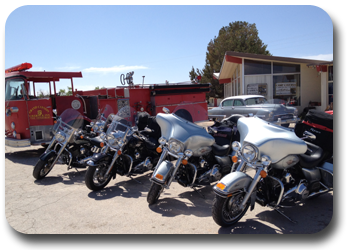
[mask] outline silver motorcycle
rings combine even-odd
[[[207,111],[193,105],[179,105],[177,109],[170,114],[168,109],[164,108],[164,113],[157,114],[156,120],[160,127],[162,136],[159,139],[159,146],[156,151],[161,154],[160,158],[150,179],[152,183],[147,196],[147,202],[152,205],[159,199],[160,195],[164,188],[168,189],[174,180],[184,187],[190,187],[194,189],[199,186],[207,185],[220,179],[225,175],[231,172],[232,163],[229,155],[230,149],[229,145],[220,146],[216,144],[213,136],[209,134],[205,128],[197,125],[192,122],[194,116]]]
[[[295,222],[278,209],[282,207],[288,207],[312,197],[329,192],[333,189],[333,157],[329,155],[318,146],[303,140],[307,138],[309,140],[315,139],[315,135],[304,131],[304,138],[300,138],[295,135],[294,131],[262,120],[257,116],[246,118],[240,118],[237,123],[240,134],[240,141],[232,142],[232,148],[235,154],[232,158],[234,171],[222,178],[214,188],[215,196],[212,208],[212,217],[219,226],[230,226],[238,222],[246,212],[249,206],[254,209],[255,201],[262,206],[266,206],[275,210],[288,219]]]

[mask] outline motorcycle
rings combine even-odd
[[[161,155],[153,173],[150,179],[152,183],[147,196],[147,202],[152,205],[158,200],[164,188],[168,189],[174,179],[181,185],[185,187],[190,187],[197,191],[195,188],[200,186],[207,185],[220,179],[227,174],[231,172],[232,161],[229,155],[230,149],[229,145],[219,145],[215,143],[215,139],[210,133],[216,133],[211,130],[209,134],[206,129],[193,123],[191,115],[208,111],[198,107],[183,104],[178,106],[171,115],[168,109],[163,108],[164,113],[157,114],[156,119],[161,129],[161,136],[159,139],[160,146],[156,149]]]
[[[146,130],[141,132],[137,126],[134,126],[134,112],[131,107],[126,107],[122,108],[114,117],[106,133],[100,135],[106,145],[100,153],[94,154],[92,158],[86,163],[88,167],[85,177],[85,185],[91,190],[96,191],[101,190],[109,183],[112,178],[115,179],[117,174],[131,178],[137,174],[141,174],[153,169],[153,167],[158,160],[159,155],[155,150],[158,145],[156,138],[159,138],[157,130],[158,125],[154,123],[152,117],[146,116],[149,127],[145,128],[138,119],[136,119],[136,124]],[[138,114],[135,118],[140,118]],[[142,112],[143,116],[146,113]]]
[[[261,119],[258,113],[255,117],[240,118],[237,123],[240,134],[240,141],[232,142],[232,148],[235,153],[232,158],[234,171],[223,178],[213,187],[215,196],[212,208],[212,217],[217,224],[224,227],[234,225],[242,218],[250,206],[253,211],[256,202],[261,205],[274,209],[289,220],[295,222],[279,210],[279,208],[295,205],[308,199],[328,192],[333,189],[333,164],[332,157],[318,146],[305,140],[315,140],[316,136],[308,131],[304,131],[304,138],[299,138],[292,129],[285,128]],[[253,170],[254,175],[249,174],[247,170]]]
[[[86,168],[86,162],[90,159],[94,152],[99,152],[103,146],[103,142],[98,135],[99,135],[100,131],[106,130],[108,125],[108,118],[113,111],[111,107],[108,105],[103,109],[103,113],[99,112],[96,122],[92,122],[86,117],[82,115],[75,109],[68,109],[63,112],[60,117],[57,118],[56,123],[53,128],[53,132],[54,136],[45,151],[40,157],[33,170],[33,175],[36,180],[43,179],[53,168],[59,160],[68,166],[67,171],[74,167],[75,168]]]

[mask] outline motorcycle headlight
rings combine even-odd
[[[246,144],[242,149],[242,154],[245,159],[249,162],[252,162],[257,158],[258,152],[257,148],[252,145],[248,144]]]
[[[166,143],[167,142],[165,137],[160,137],[158,140],[159,144],[161,145],[165,145]]]
[[[177,154],[183,152],[184,148],[184,144],[179,141],[175,139],[170,139],[169,142],[169,151],[174,154]]]
[[[64,141],[66,137],[65,134],[61,133],[63,132],[58,132],[57,134],[56,132],[55,139],[56,140],[59,142],[63,142]]]
[[[100,135],[100,139],[103,140],[105,140],[106,136],[106,134],[102,132]]]
[[[98,131],[102,131],[104,126],[104,123],[102,122],[97,122],[93,125],[92,129],[93,127],[93,131],[98,132]]]
[[[123,138],[125,134],[124,132],[120,131],[115,131],[117,132],[113,132],[107,135],[107,139],[109,144],[113,147],[115,147],[119,146],[119,147],[123,146]]]
[[[187,158],[190,158],[193,154],[193,152],[191,150],[187,149],[184,153]]]
[[[237,152],[238,151],[241,149],[241,145],[238,141],[234,141],[231,146],[232,146],[233,151]]]
[[[111,135],[107,135],[107,139],[108,143],[113,147],[116,147],[118,144],[118,139],[113,136],[113,134],[109,134]]]

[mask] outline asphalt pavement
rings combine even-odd
[[[24,234],[311,234],[319,232],[326,228],[332,220],[333,210],[333,191],[312,200],[308,200],[305,204],[282,210],[290,217],[298,223],[292,223],[275,211],[256,204],[255,210],[247,212],[245,216],[234,226],[227,228],[222,228],[213,221],[211,214],[211,209],[214,196],[211,186],[200,188],[196,191],[190,188],[185,188],[174,182],[169,189],[162,193],[157,203],[149,206],[146,200],[147,194],[151,184],[149,180],[151,172],[133,178],[117,176],[104,190],[97,192],[92,192],[85,185],[84,181],[85,169],[78,172],[74,169],[68,171],[65,165],[57,164],[47,177],[38,181],[32,175],[33,168],[45,148],[38,146],[33,146],[26,148],[13,148],[5,146],[5,215],[10,226],[15,230]]]

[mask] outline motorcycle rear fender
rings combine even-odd
[[[240,172],[232,172],[224,177],[218,182],[225,185],[223,186],[226,186],[222,189],[215,185],[213,189],[215,193],[222,197],[226,197],[232,194],[233,192],[244,189],[244,190],[248,190],[249,187],[253,179],[248,175],[246,173]]]
[[[46,161],[50,159],[50,158],[55,157],[56,159],[57,155],[57,152],[54,150],[52,150],[43,154],[39,157],[41,159],[39,160]]]
[[[151,178],[151,180],[159,184],[164,184],[168,179],[171,175],[173,168],[174,170],[174,164],[169,161],[166,160],[162,162],[154,172]]]

